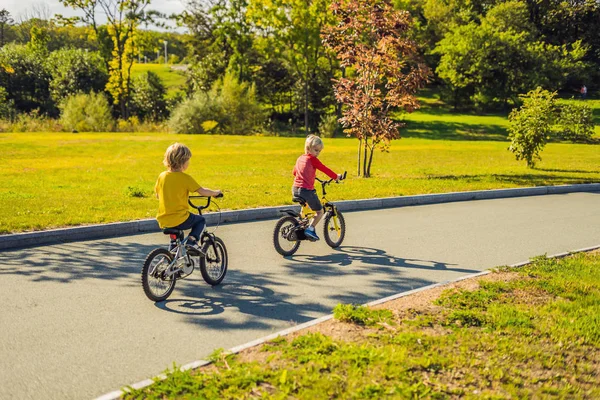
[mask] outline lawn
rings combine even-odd
[[[213,364],[195,371],[170,370],[165,379],[143,389],[130,392],[125,399],[206,398],[235,399],[257,398],[270,399],[343,399],[420,398],[436,399],[455,398],[478,399],[523,398],[600,399],[598,382],[600,365],[600,252],[572,256],[561,260],[538,258],[533,264],[517,269],[501,269],[482,278],[465,280],[448,289],[438,288],[383,304],[374,309],[350,305],[338,305],[334,310],[334,320],[234,355],[216,351],[211,357]]]
[[[205,187],[223,189],[226,196],[219,204],[224,210],[290,204],[291,171],[296,159],[303,151],[303,138],[185,135],[156,133],[0,133],[0,214],[0,234],[86,224],[133,220],[154,217],[158,203],[152,196],[154,182],[161,171],[164,151],[174,141],[186,143],[193,151],[189,172]],[[600,182],[600,151],[597,145],[554,143],[547,145],[537,169],[527,169],[524,162],[517,162],[507,149],[508,143],[497,140],[464,141],[436,138],[436,132],[432,132],[433,139],[410,137],[393,142],[390,153],[375,153],[371,179],[356,178],[356,151],[358,140],[350,138],[325,139],[325,149],[320,158],[335,171],[349,170],[349,179],[342,185],[331,187],[329,200],[355,199],[501,188]]]
[[[162,64],[141,64],[135,63],[132,68],[132,77],[135,77],[147,71],[153,72],[158,75],[167,90],[167,97],[172,97],[178,92],[182,92],[182,89],[186,82],[186,78],[182,72],[171,67],[177,67],[177,66]]]

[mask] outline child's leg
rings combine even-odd
[[[313,218],[310,223],[310,226],[315,227],[319,223],[322,218],[324,214],[323,209],[319,209],[321,210],[316,211],[316,214]]]
[[[200,237],[206,226],[205,219],[203,216],[195,214],[191,214],[192,217],[193,215],[193,220],[191,228],[191,231],[189,235],[189,238],[195,241],[199,241]]]

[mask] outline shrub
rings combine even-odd
[[[161,80],[158,75],[149,71],[133,79],[131,95],[131,113],[143,120],[157,121],[164,120],[168,115],[167,102],[165,98],[166,94],[166,90]]]
[[[519,96],[523,101],[523,105],[518,109],[513,110],[509,116],[509,137],[511,143],[508,149],[514,153],[517,160],[526,160],[528,167],[533,168],[535,167],[536,160],[541,160],[539,154],[543,149],[549,136],[554,118],[554,107],[556,94],[538,87],[524,95]]]
[[[219,111],[220,120],[216,119],[220,125],[222,133],[243,134],[249,134],[260,130],[265,120],[265,114],[256,98],[256,93],[254,85],[239,82],[231,72],[225,74],[224,78],[213,85],[210,95],[214,100]]]
[[[215,83],[209,93],[198,92],[190,99],[184,101],[176,107],[169,122],[170,129],[176,133],[205,133],[209,131],[217,133],[238,134],[249,134],[261,130],[265,120],[265,114],[256,99],[254,87],[246,83],[240,83],[233,75],[228,73],[222,80]]]
[[[102,94],[91,93],[89,94],[78,94],[73,96],[67,97],[61,105],[62,114],[60,120],[65,130],[83,132],[99,132],[112,130],[114,122],[111,113],[111,109],[107,100]]]
[[[321,116],[321,120],[319,124],[318,129],[321,137],[329,138],[333,138],[339,130],[340,126],[338,121],[338,117],[334,114],[325,114]]]
[[[558,134],[560,138],[577,142],[584,142],[590,139],[594,133],[594,125],[592,109],[588,105],[582,104],[565,104],[560,106],[560,111],[557,122]]]
[[[206,121],[214,120],[216,112],[214,104],[211,103],[207,95],[203,93],[198,93],[191,98],[185,100],[176,106],[169,121],[169,128],[172,132],[189,134],[200,133],[206,133],[203,124]]]

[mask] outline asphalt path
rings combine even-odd
[[[40,247],[0,252],[0,290],[3,295],[0,316],[0,399],[79,399],[92,398],[159,374],[175,363],[181,365],[205,358],[217,348],[230,348],[327,314],[339,303],[363,303],[401,292],[452,279],[496,266],[516,263],[537,255],[552,254],[600,244],[600,193],[574,193],[568,194],[450,203],[346,213],[347,235],[340,249],[332,250],[323,242],[303,243],[295,257],[281,258],[272,247],[273,220],[220,226],[217,233],[226,243],[230,257],[229,271],[223,283],[214,289],[206,285],[198,272],[179,283],[168,301],[156,304],[145,298],[140,281],[140,270],[145,256],[150,250],[167,242],[161,233]]]

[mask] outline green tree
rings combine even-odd
[[[5,33],[8,29],[10,25],[14,24],[14,20],[11,18],[9,10],[3,9],[1,10],[0,11],[0,47],[2,47],[5,43],[6,38]]]
[[[149,71],[133,79],[131,102],[132,114],[143,120],[158,121],[165,119],[168,115],[166,97],[166,90],[158,75]]]
[[[79,19],[93,28],[100,47],[106,48],[106,37],[110,38],[111,44],[111,52],[110,56],[101,50],[101,52],[105,57],[109,79],[106,89],[111,95],[115,104],[119,109],[121,117],[128,118],[129,114],[129,104],[131,85],[131,68],[133,64],[135,55],[135,36],[138,25],[149,17],[145,10],[151,0],[59,0],[63,5],[82,11],[84,16]],[[100,9],[107,21],[105,32],[100,28],[97,18],[98,9]]]
[[[465,25],[458,25],[447,33],[434,50],[441,58],[437,70],[438,75],[452,88],[454,105],[458,107],[463,99],[472,104],[487,107],[497,104],[503,105],[506,109],[509,105],[518,103],[518,93],[523,93],[539,85],[556,89],[560,88],[572,72],[581,68],[581,60],[587,50],[578,43],[568,46],[554,46],[535,39],[532,26],[529,22],[527,6],[519,1],[510,1],[493,7],[480,23],[472,22]]]
[[[81,49],[62,49],[51,53],[48,59],[48,69],[52,77],[50,84],[50,89],[52,97],[56,103],[60,103],[65,97],[79,93],[100,92],[105,88],[108,78],[103,61],[97,52],[91,52]]]
[[[47,69],[43,58],[41,58],[26,46],[10,43],[0,48],[0,86],[5,88],[7,93],[6,97],[13,102],[16,110],[22,112],[29,112],[34,110],[38,110],[47,114],[53,114],[56,110],[50,95],[49,83],[51,79],[51,76]]]
[[[324,28],[332,23],[332,15],[329,10],[331,0],[250,0],[248,7],[248,16],[262,36],[269,39],[269,47],[271,51],[281,55],[297,76],[303,88],[304,123],[307,134],[309,127],[309,108],[311,88],[318,73],[320,59],[326,57],[325,50],[321,41],[321,34]]]
[[[528,168],[534,168],[537,161],[541,161],[540,154],[550,136],[555,119],[555,99],[556,93],[547,91],[539,87],[522,96],[521,97],[523,104],[519,109],[514,109],[509,116],[509,137],[511,143],[508,149],[515,154],[516,160],[526,160]]]

